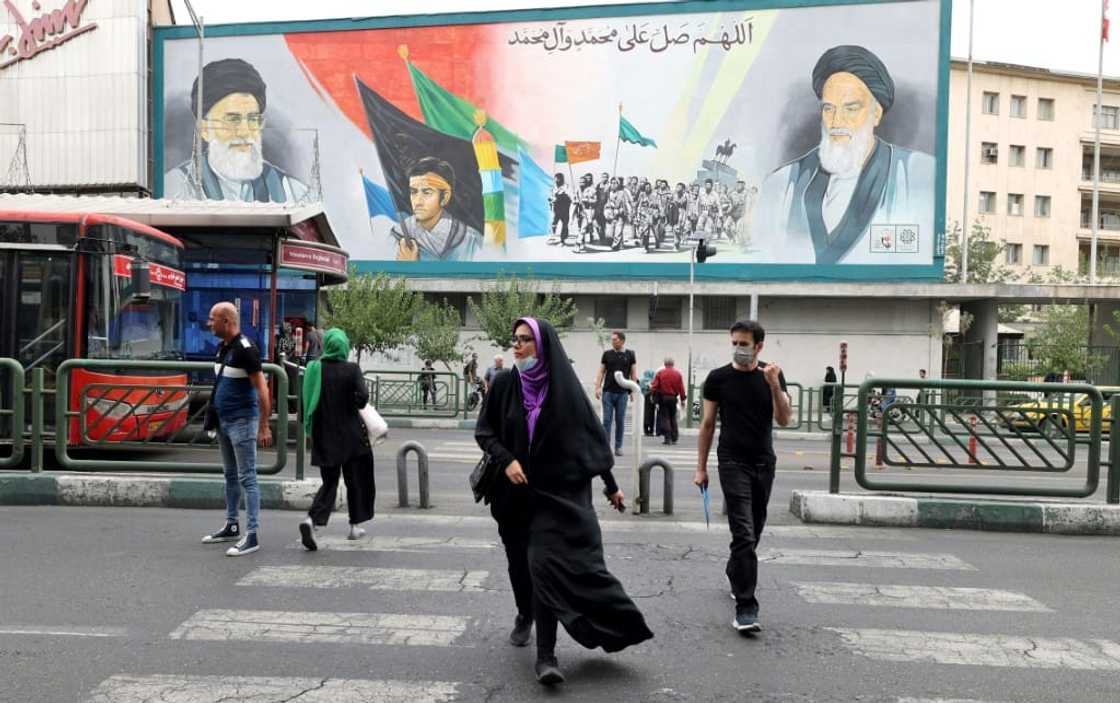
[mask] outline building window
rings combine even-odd
[[[1053,121],[1055,112],[1055,103],[1054,99],[1048,98],[1038,98],[1037,117],[1038,120],[1047,121]]]
[[[980,213],[995,213],[996,194],[994,192],[982,191],[980,193],[979,207],[978,209]]]
[[[1025,164],[1025,146],[1021,145],[1010,145],[1009,150],[1009,166],[1014,167],[1023,167]]]
[[[982,142],[981,147],[981,162],[985,164],[996,164],[998,161],[998,146],[996,143],[986,142]]]
[[[626,329],[627,325],[627,298],[622,296],[595,297],[594,310],[595,318],[604,320],[604,326],[608,329]]]
[[[736,320],[736,298],[732,296],[703,296],[702,301],[703,319],[703,328],[709,330],[728,330]]]
[[[1033,265],[1040,266],[1049,266],[1049,253],[1050,247],[1047,245],[1035,245],[1033,249]]]
[[[1021,216],[1023,213],[1023,194],[1019,194],[1009,193],[1007,197],[1007,214],[1013,216]]]
[[[1009,265],[1017,265],[1022,263],[1022,244],[1016,243],[1007,243],[1004,250],[1005,254],[1005,263]]]
[[[1049,169],[1053,168],[1053,148],[1047,148],[1039,147],[1036,151],[1036,168],[1041,169]]]
[[[1043,195],[1036,195],[1034,203],[1034,213],[1036,217],[1050,217],[1051,211],[1051,197]]]
[[[682,308],[684,300],[683,296],[658,296],[650,299],[650,330],[680,330],[682,326]]]
[[[982,110],[984,114],[999,115],[999,93],[991,92],[983,92],[982,99]]]
[[[1120,128],[1120,108],[1114,106],[1102,105],[1099,118],[1097,124],[1101,129],[1114,130]],[[1096,108],[1094,105],[1093,114],[1097,115]]]
[[[1026,96],[1016,95],[1012,95],[1010,98],[1010,102],[1009,113],[1012,118],[1026,118],[1027,116]]]

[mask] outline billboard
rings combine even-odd
[[[299,202],[322,197],[332,227],[358,267],[420,275],[475,275],[527,270],[547,276],[687,277],[690,242],[703,237],[720,251],[698,274],[737,280],[941,278],[948,65],[948,0],[850,2],[771,0],[764,2],[704,2],[208,28],[200,120],[197,116],[197,43],[185,28],[160,29],[156,38],[158,159],[163,197]],[[196,124],[201,133],[202,158],[193,157]]]

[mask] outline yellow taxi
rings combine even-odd
[[[1003,412],[1006,417],[1006,425],[1020,429],[1037,429],[1047,434],[1064,434],[1071,414],[1074,421],[1074,432],[1089,432],[1091,420],[1091,400],[1087,393],[1068,394],[1058,391],[1039,399],[1007,405]],[[1111,423],[1111,397],[1120,392],[1120,387],[1112,386],[1100,386],[1100,390],[1104,400],[1102,411],[1102,433],[1108,433]]]

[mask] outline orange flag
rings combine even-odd
[[[573,164],[582,162],[598,160],[600,157],[601,142],[578,142],[566,141],[565,146],[568,158],[568,163]]]

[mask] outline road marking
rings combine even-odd
[[[927,569],[944,570],[975,571],[974,567],[949,554],[925,553],[901,553],[866,551],[828,551],[816,550],[773,549],[760,551],[759,562],[782,565],[831,566],[848,566],[880,568]]]
[[[897,699],[897,703],[989,703],[980,699],[940,698],[921,698],[905,697]]]
[[[362,613],[314,612],[217,609],[205,609],[197,612],[185,621],[168,636],[172,639],[218,641],[259,641],[380,645],[451,646],[465,631],[471,618],[456,616]]]
[[[975,666],[1106,671],[1120,670],[1120,643],[1106,640],[1080,640],[1069,638],[1035,638],[1016,636],[872,629],[825,628],[837,633],[854,652],[875,660],[895,662],[921,662]]]
[[[341,536],[333,536],[315,537],[319,547],[337,551],[373,551],[404,552],[426,552],[449,549],[484,550],[496,549],[498,545],[496,541],[454,537],[443,538],[437,537],[411,537],[377,535],[357,540],[351,540]],[[299,540],[288,545],[289,549],[303,549],[303,545]]]
[[[795,582],[799,595],[809,603],[949,610],[1016,611],[1029,612],[1052,612],[1045,605],[1024,594],[1012,591],[971,588],[912,586],[833,582]]]
[[[28,635],[85,637],[104,638],[123,637],[127,635],[127,629],[122,627],[109,627],[29,626],[2,626],[0,630],[0,635]]]
[[[442,703],[454,700],[458,694],[458,684],[450,682],[270,677],[196,676],[162,675],[115,675],[104,681],[86,698],[87,703],[149,703],[156,700],[165,703],[218,703],[222,701],[252,701],[256,703],[279,703],[298,699],[302,703],[358,703],[362,701],[377,701],[381,703]]]
[[[342,588],[365,586],[371,590],[461,592],[483,592],[482,584],[488,575],[488,571],[409,569],[314,565],[316,566],[271,566],[259,567],[245,576],[236,583],[240,586],[287,587],[302,588]]]

